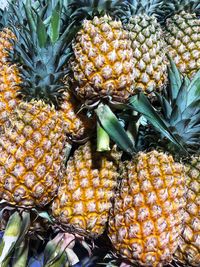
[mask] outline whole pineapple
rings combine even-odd
[[[182,73],[190,77],[190,78],[194,76],[196,72],[200,69],[200,21],[199,17],[200,13],[200,4],[198,0],[189,1],[189,0],[180,1],[164,1],[163,5],[161,8],[162,12],[161,15],[164,27],[163,28],[165,32],[165,39],[168,45],[168,51],[169,55],[174,61]]]
[[[18,42],[15,43],[13,58],[22,64],[20,74],[22,82],[20,86],[20,94],[22,99],[16,108],[9,117],[9,125],[6,126],[1,136],[0,149],[1,156],[0,165],[1,172],[0,183],[0,197],[10,203],[19,206],[43,206],[49,203],[55,195],[61,178],[64,159],[64,149],[66,137],[63,120],[57,109],[63,96],[62,89],[64,85],[61,78],[65,75],[64,60],[69,52],[69,42],[67,42],[69,32],[69,28],[63,33],[61,29],[51,30],[49,24],[45,25],[43,21],[47,18],[53,20],[54,9],[42,15],[38,13],[30,6],[25,6],[28,10],[27,16],[31,15],[36,17],[33,24],[28,24],[28,32],[26,27],[12,27]],[[18,10],[19,6],[13,6],[14,12]],[[59,4],[60,12],[62,11],[63,6]],[[34,29],[38,29],[35,35]],[[26,17],[27,21],[30,18]]]
[[[172,62],[169,72],[170,87],[161,95],[157,95],[162,114],[154,109],[147,100],[144,95],[131,100],[134,107],[134,100],[137,101],[137,110],[141,112],[153,125],[156,121],[157,130],[148,133],[145,125],[145,138],[140,139],[138,150],[141,144],[149,149],[154,148],[149,152],[140,152],[129,161],[122,164],[121,171],[122,181],[112,209],[109,222],[109,235],[114,247],[120,255],[132,262],[137,263],[143,266],[163,266],[172,261],[179,246],[183,248],[182,242],[184,234],[185,220],[190,223],[190,230],[191,238],[193,232],[194,237],[191,241],[190,245],[195,247],[194,251],[199,251],[198,236],[198,223],[199,219],[198,208],[198,191],[197,174],[194,181],[195,170],[190,163],[189,155],[194,155],[199,148],[198,134],[200,129],[199,120],[200,111],[199,106],[199,94],[198,90],[199,82],[199,75],[195,76],[193,81],[190,82],[188,78],[182,78],[174,64]],[[187,188],[186,183],[188,174],[187,167],[189,163],[193,171],[193,179],[190,174],[190,181]],[[158,129],[160,118],[169,132],[168,139],[162,123]],[[190,254],[187,247],[181,256]],[[159,151],[162,150],[169,151],[171,155]],[[188,209],[189,218],[184,212]],[[193,194],[189,193],[188,188],[193,191]],[[198,256],[192,258],[197,261]],[[144,112],[148,109],[148,113]]]
[[[114,149],[109,152],[101,153],[96,151],[93,142],[87,142],[86,144],[81,146],[75,151],[73,156],[68,160],[64,176],[63,177],[61,185],[59,188],[57,197],[54,199],[51,207],[53,216],[62,224],[76,233],[85,234],[89,235],[91,237],[100,235],[104,232],[108,218],[108,214],[111,207],[111,200],[114,196],[114,191],[117,185],[118,173],[118,166],[117,162],[121,154]]]
[[[120,192],[116,195],[114,205],[111,211],[109,223],[109,236],[117,252],[123,257],[138,263],[142,266],[162,266],[172,260],[173,254],[177,248],[180,235],[183,228],[183,208],[185,203],[184,196],[184,170],[182,165],[174,162],[173,157],[164,153],[155,150],[147,153],[141,152],[130,161],[123,164],[123,170],[121,174],[122,181],[120,185]]]
[[[133,0],[128,0],[129,8],[126,15],[125,20],[125,28],[128,30],[131,41],[131,45],[133,50],[134,68],[133,66],[134,80],[134,88],[144,91],[145,93],[149,93],[153,91],[159,91],[166,85],[167,81],[167,67],[168,61],[166,55],[167,47],[163,37],[163,32],[161,27],[157,20],[156,15],[157,10],[160,8],[161,2],[160,0],[139,1]]]
[[[72,18],[76,21],[81,18],[85,18],[82,23],[80,31],[77,34],[73,42],[72,46],[74,54],[71,59],[70,64],[72,75],[72,82],[75,92],[80,99],[87,103],[93,103],[103,98],[110,98],[119,102],[124,102],[132,94],[133,76],[133,65],[131,43],[129,39],[128,32],[124,30],[121,21],[111,17],[114,13],[112,13],[111,6],[114,10],[115,5],[120,9],[124,5],[118,1],[106,1],[102,3],[102,1],[87,1],[74,0],[70,5],[74,11],[72,14]],[[90,16],[90,14],[98,14],[95,16]],[[101,11],[106,14],[103,16]]]

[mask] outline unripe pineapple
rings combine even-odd
[[[113,19],[107,15],[100,17],[95,16],[92,20],[85,19],[82,24],[82,29],[77,34],[72,46],[73,48],[74,56],[71,60],[71,64],[70,64],[73,75],[74,90],[78,97],[84,101],[93,102],[102,98],[109,97],[116,101],[123,102],[132,94],[133,76],[133,65],[131,43],[129,39],[128,32],[124,30],[121,21]]]
[[[168,45],[168,51],[169,55],[174,61],[182,73],[192,78],[196,72],[200,69],[200,20],[198,16],[200,13],[200,6],[198,0],[191,1],[187,0],[182,1],[178,0],[179,1],[169,1],[165,3],[161,9],[164,14],[164,21],[165,39]]]
[[[111,207],[111,200],[114,196],[114,190],[117,184],[118,172],[117,166],[117,161],[119,158],[119,153],[113,149],[113,151],[104,153],[96,152],[93,143],[88,142],[84,145],[79,147],[74,154],[69,160],[63,177],[61,186],[59,188],[57,197],[54,200],[52,204],[52,213],[60,223],[79,233],[84,233],[90,236],[98,235],[102,234],[105,229],[108,218],[108,214]]]
[[[140,153],[130,161],[126,162],[121,175],[122,179],[120,186],[120,190],[116,196],[109,222],[109,236],[114,246],[122,257],[127,257],[130,261],[139,263],[142,266],[162,266],[172,260],[173,254],[177,248],[179,240],[183,227],[183,209],[185,204],[184,193],[184,170],[182,165],[174,162],[172,156],[154,151],[146,153]]]
[[[200,157],[196,157],[192,158],[190,163],[187,164],[186,175],[187,173],[186,180],[186,184],[188,189],[187,191],[186,198],[185,221],[185,226],[179,247],[176,253],[177,258],[183,263],[192,266],[200,266]]]
[[[163,37],[163,32],[161,27],[156,18],[155,13],[160,4],[160,1],[137,1],[128,1],[130,5],[130,9],[127,13],[128,22],[125,24],[125,28],[129,31],[133,52],[134,66],[133,70],[134,76],[134,88],[141,90],[147,93],[158,90],[160,91],[167,83],[167,66],[168,62],[166,56],[166,44]]]
[[[1,156],[0,163],[1,176],[0,181],[0,197],[10,203],[21,206],[43,206],[50,202],[56,193],[61,175],[63,159],[62,151],[63,151],[65,139],[63,124],[54,108],[39,101],[33,101],[29,103],[21,102],[10,119],[10,126],[5,129],[5,133],[1,135],[0,146],[0,152]]]

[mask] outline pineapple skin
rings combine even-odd
[[[187,164],[186,173],[186,181],[187,189],[186,198],[185,221],[185,225],[180,244],[176,254],[177,259],[182,263],[186,264],[190,266],[200,266],[200,157],[192,157],[190,164]]]
[[[20,100],[19,96],[17,91],[20,89],[19,85],[21,82],[21,77],[20,77],[18,69],[16,65],[9,65],[6,63],[2,65],[0,65],[0,126],[4,126],[6,121],[8,121],[9,117],[11,113],[17,106]]]
[[[71,92],[67,91],[63,93],[63,101],[60,106],[60,110],[59,111],[61,116],[64,123],[64,127],[65,133],[70,140],[74,141],[78,141],[88,137],[88,136],[95,126],[94,119],[90,119],[84,114],[78,110],[79,104]]]
[[[133,71],[134,75],[134,87],[137,89],[146,93],[150,93],[153,91],[160,91],[166,85],[167,81],[167,69],[168,61],[166,57],[167,46],[164,40],[163,35],[162,29],[154,16],[149,16],[145,14],[140,15],[132,16],[126,26],[126,28],[129,32],[133,51],[134,67]]]
[[[169,55],[174,61],[182,73],[192,78],[195,74],[200,68],[200,21],[195,14],[191,14],[185,11],[183,11],[175,15],[167,20],[165,30],[166,30],[165,39],[168,45],[168,49]]]
[[[185,191],[184,182],[184,174],[183,167],[180,163],[175,163],[172,156],[159,152],[155,150],[147,153],[141,152],[131,161],[125,163],[122,170],[122,180],[119,191],[115,198],[114,204],[111,210],[109,222],[108,234],[115,249],[120,256],[129,260],[142,266],[148,266],[159,267],[172,261],[173,255],[178,245],[183,226],[183,219],[185,203],[184,195]]]
[[[6,28],[4,28],[4,29],[0,31],[0,66],[5,64],[8,60],[9,50],[12,50],[13,48],[13,46],[10,40],[12,39],[15,40],[16,38],[12,31],[10,29]]]
[[[111,209],[111,200],[114,196],[118,178],[117,165],[116,161],[119,156],[118,152],[113,150],[112,152],[102,153],[96,152],[91,142],[88,142],[78,148],[75,152],[74,156],[69,159],[61,185],[59,188],[57,197],[53,200],[52,207],[52,213],[59,223],[70,227],[71,230],[73,227],[75,232],[83,233],[91,237],[101,235],[105,229],[108,218],[110,207]]]
[[[113,100],[123,102],[132,94],[133,76],[133,64],[131,42],[129,39],[128,32],[124,30],[121,21],[115,21],[106,15],[100,18],[94,17],[92,21],[88,20],[84,20],[82,28],[78,33],[73,43],[74,56],[71,60],[70,64],[73,75],[74,91],[80,99],[93,101],[98,100],[103,97],[112,97]]]
[[[4,132],[1,136],[0,143],[0,197],[13,205],[29,207],[35,206],[42,207],[49,203],[53,198],[57,192],[59,181],[62,175],[64,157],[63,152],[65,141],[65,137],[63,124],[55,109],[41,101],[32,101],[30,102],[21,102],[10,119],[10,126],[5,128]]]

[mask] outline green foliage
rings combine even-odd
[[[33,99],[41,99],[56,106],[58,106],[62,96],[63,84],[61,80],[62,78],[67,72],[66,64],[71,55],[71,41],[79,28],[71,23],[70,25],[70,15],[66,13],[66,8],[61,0],[56,1],[52,0],[47,5],[46,1],[41,1],[41,8],[37,9],[30,5],[30,0],[28,0],[23,6],[24,14],[24,18],[27,23],[26,27],[19,17],[18,21],[18,25],[13,24],[11,18],[12,29],[16,36],[18,41],[14,43],[14,52],[11,51],[11,58],[13,62],[19,63],[22,65],[21,72],[23,84],[22,84],[20,92],[23,98],[29,101]],[[19,9],[21,6],[17,4],[12,6],[13,13],[17,14]]]

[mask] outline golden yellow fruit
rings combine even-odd
[[[118,174],[117,167],[117,161],[119,157],[119,153],[117,151],[105,152],[107,153],[96,152],[92,142],[88,142],[84,145],[79,147],[75,152],[73,156],[69,159],[61,185],[58,191],[58,195],[54,200],[52,204],[52,213],[60,223],[69,227],[80,233],[86,233],[90,236],[102,234],[105,229],[108,218],[108,214],[111,207],[111,200],[114,196],[117,183]]]
[[[19,102],[18,92],[16,92],[20,89],[19,85],[21,82],[21,80],[18,69],[16,65],[9,65],[6,63],[2,65],[0,65],[0,126],[3,126],[6,121],[8,120],[11,113],[17,106]]]
[[[63,163],[63,150],[65,141],[65,137],[63,124],[54,108],[41,101],[32,101],[30,102],[21,102],[10,119],[10,126],[5,128],[5,132],[1,135],[0,142],[0,198],[1,198],[12,204],[20,206],[43,206],[49,203],[54,198],[58,188],[60,178],[62,177]]]
[[[124,102],[132,94],[133,76],[133,64],[131,42],[129,39],[128,32],[124,30],[121,22],[112,20],[109,16],[106,15],[99,18],[95,16],[92,20],[84,20],[82,28],[78,33],[73,43],[74,56],[71,60],[71,68],[73,76],[74,90],[78,97],[85,101],[95,101],[105,97],[109,97],[117,101]]]
[[[122,170],[122,181],[119,187],[119,191],[114,200],[114,204],[111,210],[108,233],[112,243],[118,254],[122,257],[134,263],[138,263],[142,266],[148,266],[159,267],[172,261],[174,252],[177,248],[183,228],[183,209],[185,205],[184,195],[185,191],[184,183],[185,179],[183,166],[179,163],[175,163],[172,156],[156,151],[152,151],[147,153],[141,152],[136,155],[134,159],[125,163]]]
[[[187,164],[186,175],[187,173],[186,180],[187,189],[186,198],[185,221],[185,225],[180,244],[176,254],[177,259],[184,264],[191,266],[196,266],[194,267],[200,266],[200,157],[195,157],[191,159],[190,164]]]

